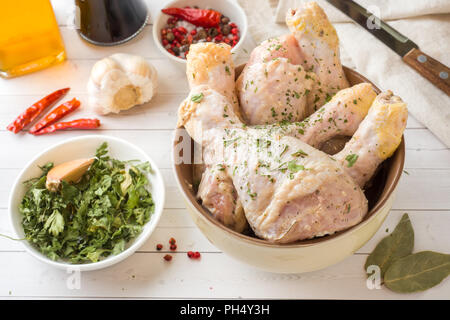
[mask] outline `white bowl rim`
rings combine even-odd
[[[176,62],[186,64],[186,59],[182,59],[175,56],[169,53],[162,45],[158,38],[159,30],[156,30],[158,22],[163,16],[161,9],[168,8],[174,3],[181,0],[172,0],[172,1],[165,3],[163,7],[160,8],[153,21],[152,31],[154,43],[163,54],[171,59]],[[243,18],[244,24],[241,26],[239,26],[241,34],[241,36],[238,42],[231,50],[232,54],[238,51],[244,41],[247,34],[248,25],[247,16],[241,6],[237,2],[229,0],[219,0],[225,2],[231,6],[238,11]]]
[[[111,266],[125,259],[137,251],[148,239],[155,229],[163,212],[165,203],[165,184],[161,173],[157,165],[149,155],[139,147],[123,139],[107,135],[95,134],[97,135],[85,135],[66,139],[48,147],[31,159],[24,167],[18,175],[14,182],[9,196],[8,207],[9,221],[13,235],[16,239],[20,237],[16,229],[13,219],[13,199],[18,187],[23,180],[23,175],[27,170],[31,166],[42,156],[48,152],[63,145],[69,144],[76,141],[94,139],[99,139],[114,140],[127,146],[133,148],[146,156],[146,161],[149,162],[157,180],[161,182],[163,188],[160,190],[161,196],[161,204],[159,208],[155,205],[155,210],[147,224],[152,223],[147,230],[143,230],[130,246],[120,253],[113,256],[109,256],[103,260],[96,262],[81,264],[73,264],[65,262],[52,260],[41,253],[25,240],[20,241],[22,245],[28,253],[37,259],[43,262],[60,269],[87,271],[97,270]]]

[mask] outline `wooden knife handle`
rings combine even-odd
[[[405,62],[437,87],[443,91],[450,97],[450,69],[438,61],[427,55],[420,50],[415,48],[410,51],[403,57],[403,61]]]

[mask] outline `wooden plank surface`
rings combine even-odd
[[[51,268],[28,255],[19,242],[0,237],[0,298],[241,298],[425,299],[447,299],[450,295],[450,280],[424,293],[409,295],[395,294],[386,289],[372,290],[367,289],[363,267],[366,257],[380,240],[393,229],[404,212],[409,212],[416,234],[415,250],[432,250],[450,253],[450,150],[416,119],[410,116],[405,134],[406,150],[405,170],[398,187],[393,208],[383,225],[372,239],[355,254],[336,265],[317,272],[283,275],[264,272],[236,261],[223,253],[208,241],[190,219],[176,185],[171,166],[171,142],[178,106],[187,94],[184,68],[166,59],[154,46],[152,36],[152,20],[164,1],[147,0],[151,16],[149,23],[137,38],[119,47],[96,47],[82,41],[70,23],[71,9],[68,1],[57,0],[52,1],[68,54],[69,60],[57,66],[26,76],[9,80],[0,79],[0,228],[0,234],[11,235],[8,214],[8,199],[11,187],[20,171],[36,153],[60,141],[83,134],[106,134],[126,139],[143,148],[156,162],[161,169],[166,185],[167,200],[163,216],[151,238],[132,256],[119,264],[101,271],[86,272],[81,275],[81,288],[73,291],[67,288],[68,272]],[[25,134],[14,135],[4,129],[10,121],[28,106],[49,92],[68,85],[72,88],[66,98],[76,97],[82,101],[82,108],[67,119],[93,116],[87,105],[86,83],[93,64],[99,59],[117,52],[124,52],[141,55],[157,67],[159,75],[159,87],[157,95],[148,103],[117,115],[102,117],[102,129],[90,132],[67,132],[46,136],[36,137]],[[162,259],[167,246],[160,253],[155,250],[156,243],[166,243],[171,236],[177,238],[178,250],[170,264]],[[254,44],[249,37],[242,51],[236,58],[236,64],[245,62]],[[201,251],[201,261],[192,261],[185,256],[188,250]]]

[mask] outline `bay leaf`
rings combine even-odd
[[[387,270],[384,277],[384,284],[391,290],[401,293],[409,293],[426,290],[438,284],[448,276],[450,275],[450,254],[444,254],[431,251],[422,251],[399,259],[392,263],[390,267]]]
[[[381,275],[383,278],[386,271],[395,260],[411,254],[414,246],[414,232],[408,214],[405,213],[396,227],[393,232],[381,240],[373,251],[368,257],[364,267],[367,272],[369,266],[377,265],[380,269]]]

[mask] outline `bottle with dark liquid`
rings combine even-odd
[[[146,23],[148,16],[146,5],[140,0],[76,0],[76,4],[79,10],[79,32],[82,38],[94,44],[109,46],[123,43],[133,38],[142,30]]]

